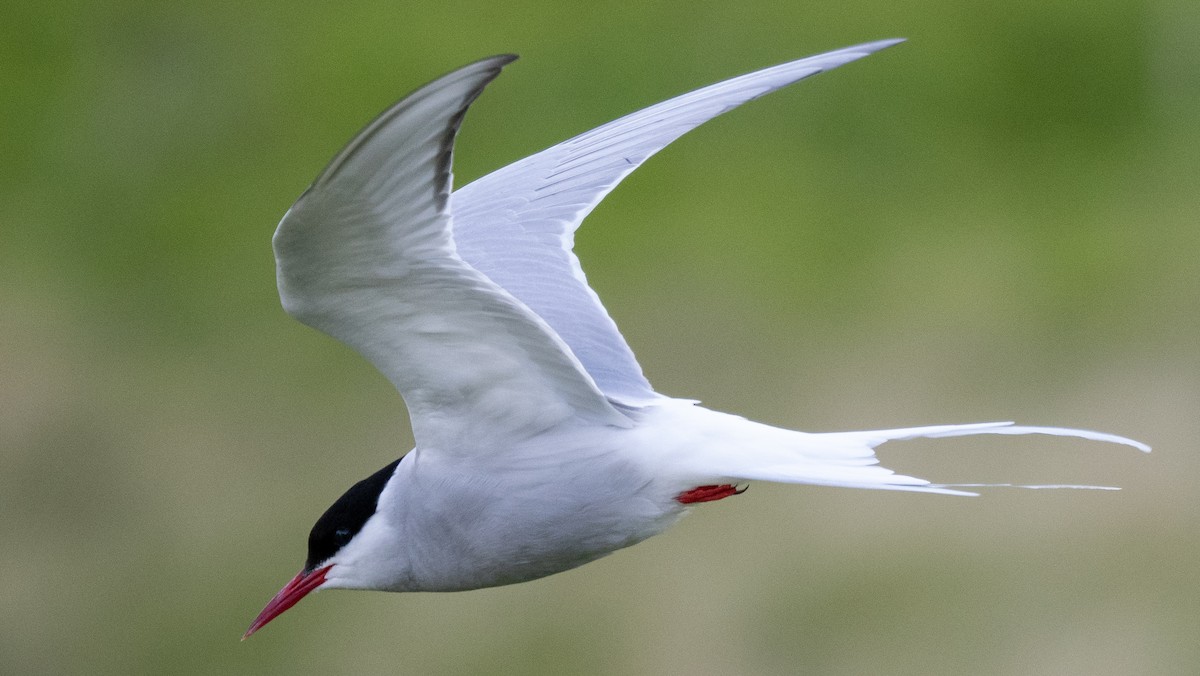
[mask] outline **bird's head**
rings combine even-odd
[[[308,555],[303,569],[272,598],[244,634],[243,641],[316,589],[348,588],[367,589],[380,588],[378,583],[361,574],[362,570],[372,570],[372,566],[356,565],[380,556],[378,543],[387,539],[379,532],[387,526],[376,516],[380,496],[394,474],[400,459],[352,486],[328,508],[311,529],[308,541]]]

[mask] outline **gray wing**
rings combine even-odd
[[[343,149],[283,218],[274,237],[279,289],[284,307],[292,316],[358,350],[397,387],[408,405],[418,445],[428,450],[472,451],[508,438],[530,435],[571,418],[626,427],[630,421],[614,409],[564,343],[546,323],[455,253],[448,209],[453,141],[467,107],[513,57],[501,55],[464,67],[426,85],[383,113]]]
[[[608,398],[627,406],[640,406],[657,398],[630,349],[588,282],[573,249],[574,231],[606,194],[646,159],[691,129],[741,104],[809,76],[858,59],[901,41],[887,40],[842,49],[761,70],[693,91],[621,118],[507,166],[456,191],[451,198],[455,240],[460,257],[529,307],[559,334]]]

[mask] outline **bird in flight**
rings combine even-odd
[[[409,410],[416,449],[354,485],[323,514],[311,530],[304,567],[267,605],[245,633],[245,639],[314,590],[453,591],[524,582],[576,567],[663,532],[695,504],[736,496],[747,481],[762,481],[965,495],[971,486],[941,484],[896,473],[879,465],[873,448],[890,440],[987,434],[1050,434],[1118,443],[1149,451],[1141,442],[1099,432],[1001,422],[831,433],[807,433],[773,427],[656,393],[585,276],[573,249],[574,233],[588,213],[627,175],[670,142],[709,119],[786,85],[853,61],[900,41],[888,40],[850,47],[775,66],[704,87],[615,120],[496,171],[452,193],[453,142],[469,105],[515,56],[485,58],[430,82],[383,112],[341,150],[284,216],[273,238],[280,298],[290,316],[355,348],[398,388]]]

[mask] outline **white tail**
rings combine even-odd
[[[1151,447],[1132,439],[1093,431],[1054,427],[1021,426],[1006,422],[930,426],[885,430],[826,433],[807,433],[777,428],[695,406],[666,405],[659,408],[660,414],[679,418],[669,429],[693,430],[697,435],[670,445],[677,449],[669,461],[687,469],[683,482],[715,483],[754,480],[859,488],[908,491],[971,496],[977,493],[961,489],[985,487],[1066,488],[1117,490],[1113,487],[1057,484],[1049,485],[984,484],[943,484],[916,477],[901,475],[880,465],[873,449],[888,441],[921,438],[939,438],[985,434],[1025,435],[1036,434],[1073,437],[1126,445],[1148,453]]]

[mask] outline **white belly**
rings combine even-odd
[[[517,462],[489,463],[466,457],[460,462],[416,456],[410,466],[403,496],[397,496],[410,573],[402,591],[443,591],[462,590],[528,581],[576,567],[662,532],[680,517],[685,509],[647,475],[641,464],[625,461],[631,449],[604,450],[593,443],[586,452],[547,448],[547,454],[523,453]],[[510,460],[511,454],[497,454]]]

